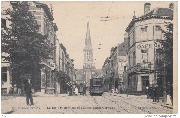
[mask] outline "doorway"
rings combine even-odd
[[[142,80],[142,93],[145,94],[146,94],[146,87],[148,86],[149,88],[149,76],[141,76]]]

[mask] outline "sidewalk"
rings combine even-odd
[[[159,102],[153,102],[153,100],[149,98],[148,100],[146,95],[128,95],[127,97],[127,94],[120,94],[114,93],[110,93],[110,95],[119,96],[120,97],[132,99],[140,99],[141,101],[146,103],[147,102],[154,104],[157,104],[162,107],[170,109],[173,109],[173,106],[169,104],[164,104],[162,99],[160,96]]]
[[[37,93],[33,94],[33,97],[66,97],[70,95],[68,94],[46,94],[39,92],[35,92]]]
[[[32,94],[34,102],[35,102],[34,104],[36,105],[32,106],[27,106],[26,104],[26,100],[25,102],[26,97],[25,95],[21,96],[22,95],[9,95],[1,96],[2,101],[1,102],[1,113],[5,114],[14,113],[12,112],[22,111],[24,109],[31,109],[32,113],[36,109],[33,109],[39,106],[35,106],[40,103],[41,103],[41,99],[45,99],[48,104],[49,100],[51,101],[55,99],[56,100],[60,98],[64,98],[64,99],[69,95],[67,94],[57,94],[59,95],[51,94],[43,94],[39,92],[38,93]]]

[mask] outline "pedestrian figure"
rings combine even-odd
[[[75,94],[77,97],[78,93],[78,89],[79,88],[75,87]]]
[[[14,93],[14,94],[18,94],[18,89],[16,83],[14,86],[14,91],[13,89]]]
[[[153,96],[153,87],[149,87],[148,92],[148,98],[151,98],[152,100]]]
[[[173,85],[171,85],[170,88],[170,97],[172,105],[173,105]]]
[[[167,84],[167,100],[166,104],[168,104],[171,105],[169,104],[173,105],[173,86],[172,83],[171,85],[169,81]]]
[[[84,85],[83,92],[84,90],[84,95],[86,95],[86,85]]]
[[[32,84],[31,86],[30,80],[28,80],[25,85],[25,88],[24,88],[26,95],[26,101],[27,105],[34,105],[32,95],[32,89],[31,91],[32,87]],[[29,104],[29,99],[30,101],[31,104]]]
[[[157,101],[156,100],[155,87],[153,85],[152,90],[152,92],[153,102]]]
[[[72,86],[71,84],[69,92],[69,96],[72,96],[73,93]]]
[[[156,93],[155,97],[156,95],[155,101],[159,102],[159,88],[157,84],[155,87],[155,95]]]
[[[127,87],[126,92],[128,98],[129,92],[129,88]]]
[[[146,93],[148,99],[149,97],[149,88],[150,87],[146,86]]]

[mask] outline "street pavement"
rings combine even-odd
[[[163,106],[161,101],[159,102],[152,102],[152,99],[146,99],[148,98],[144,95],[138,96],[133,95],[129,95],[123,94],[119,94],[106,92],[101,96],[90,96],[89,94],[85,96],[81,95],[73,96],[68,96],[68,94],[48,95],[47,94],[41,95],[34,94],[33,96],[34,104],[33,106],[28,106],[26,105],[25,96],[2,96],[1,99],[1,113],[4,114],[172,114],[174,110]]]

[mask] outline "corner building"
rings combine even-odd
[[[145,3],[144,8],[144,15],[140,17],[136,18],[136,16],[133,16],[133,18],[126,29],[126,31],[128,34],[128,47],[129,47],[127,52],[128,62],[128,67],[127,71],[128,79],[128,86],[132,94],[137,92],[145,94],[146,88],[146,86],[152,87],[154,84],[158,84],[160,88],[160,91],[162,91],[162,81],[163,77],[162,70],[159,70],[160,66],[164,66],[162,64],[162,59],[160,50],[162,50],[162,45],[160,41],[164,40],[163,33],[161,31],[166,29],[165,24],[165,22],[172,22],[173,16],[173,12],[171,9],[167,8],[158,8],[151,10],[150,11],[151,4],[149,3]]]

